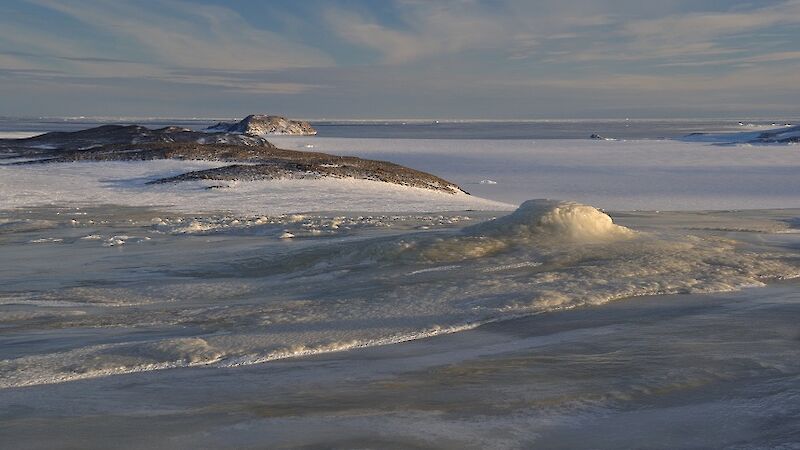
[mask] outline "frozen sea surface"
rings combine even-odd
[[[530,140],[495,140],[483,139],[461,140],[430,139],[383,140],[379,139],[278,137],[272,140],[284,148],[299,149],[311,143],[316,151],[391,161],[424,171],[431,171],[460,185],[472,194],[494,200],[516,204],[531,198],[569,199],[611,210],[705,210],[800,207],[800,145],[748,146],[721,146],[710,143],[666,140],[594,141],[588,139]],[[497,183],[480,183],[487,179]]]

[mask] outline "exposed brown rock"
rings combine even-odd
[[[388,162],[314,152],[279,149],[262,138],[228,133],[202,133],[176,127],[170,127],[154,130],[135,125],[127,126],[108,125],[91,129],[68,133],[51,133],[27,139],[0,140],[0,158],[22,157],[33,159],[15,164],[57,163],[80,161],[135,161],[165,159],[228,161],[234,163],[220,168],[189,172],[173,177],[153,181],[149,184],[201,180],[252,180],[294,178],[354,178],[378,181],[451,193],[464,192],[456,184],[430,174]]]
[[[313,135],[318,134],[308,122],[291,120],[280,116],[260,115],[250,115],[237,123],[233,123],[221,122],[208,128],[208,130],[230,133],[237,133],[252,136],[281,135]]]

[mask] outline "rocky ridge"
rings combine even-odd
[[[226,144],[247,146],[274,147],[264,137],[225,133],[208,133],[175,126],[153,129],[138,125],[103,125],[98,127],[72,132],[51,132],[29,138],[19,139],[0,139],[0,151],[4,150],[7,152],[15,150],[25,154],[35,153],[34,150],[42,150],[44,155],[50,151],[55,150],[82,151],[109,145],[129,145],[157,143],[189,143],[212,144]]]
[[[314,152],[280,149],[261,137],[234,133],[205,133],[177,127],[151,129],[136,125],[106,125],[74,132],[56,132],[25,139],[0,139],[0,164],[39,164],[84,161],[136,161],[166,159],[181,160],[205,160],[231,162],[232,164],[212,169],[188,172],[168,178],[152,180],[148,184],[203,180],[240,181],[268,180],[294,178],[306,179],[325,178],[352,178],[378,181],[454,194],[464,192],[458,185],[431,174],[388,162]]]

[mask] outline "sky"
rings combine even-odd
[[[0,116],[240,117],[255,112],[311,119],[430,119],[540,119],[545,118],[800,117],[800,0],[755,1],[689,0],[268,0],[264,1],[234,0],[0,0]]]

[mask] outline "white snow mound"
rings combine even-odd
[[[560,240],[584,242],[606,241],[631,237],[635,235],[634,231],[614,223],[610,216],[593,207],[573,202],[553,200],[536,199],[526,201],[512,214],[494,220],[469,227],[465,230],[466,234],[501,238],[536,239],[544,238]]]

